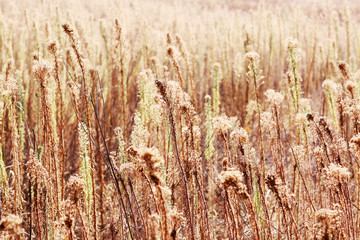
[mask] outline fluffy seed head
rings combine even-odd
[[[9,215],[1,219],[0,224],[0,231],[4,231],[8,232],[10,236],[14,236],[14,237],[18,236],[18,237],[24,233],[24,229],[21,227],[22,221],[22,219],[18,216],[13,214],[9,214]]]
[[[242,173],[240,171],[236,170],[229,170],[225,171],[222,171],[219,177],[219,180],[222,187],[224,189],[234,188],[236,190],[238,194],[246,193],[246,186],[242,183],[243,179]]]
[[[17,94],[18,92],[18,85],[16,79],[12,77],[10,77],[9,76],[8,81],[5,82],[4,87],[4,91],[2,93],[3,96],[12,96]]]
[[[341,185],[342,184],[347,183],[351,175],[348,169],[348,168],[342,166],[338,164],[331,163],[328,167],[324,169],[325,171],[326,180],[325,180],[329,187],[336,188],[340,182]]]
[[[231,129],[231,122],[229,118],[227,116],[223,115],[221,116],[214,117],[213,122],[213,128],[215,133],[225,133],[229,130]]]
[[[230,136],[231,140],[233,140],[235,142],[241,142],[239,143],[243,144],[247,143],[249,138],[248,133],[244,128],[239,128],[241,129],[237,129],[231,132]]]
[[[256,52],[249,52],[245,54],[245,60],[249,62],[259,62],[260,60],[260,55]]]
[[[341,212],[338,210],[325,209],[321,209],[317,211],[316,210],[315,216],[316,222],[314,226],[316,230],[316,239],[338,239],[338,237],[333,236],[340,233],[341,225],[341,215],[340,217]]]
[[[267,97],[267,101],[271,104],[277,106],[279,106],[284,100],[284,95],[279,92],[274,91],[276,90],[270,89],[265,92],[265,96]]]

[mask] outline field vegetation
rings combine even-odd
[[[263,0],[259,1],[209,0],[192,1],[138,0],[71,1],[67,0],[2,0],[0,7],[0,239],[163,239],[360,239],[360,69],[360,3],[336,1],[291,1]]]

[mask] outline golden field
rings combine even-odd
[[[225,0],[173,1],[157,0],[53,1],[41,0],[2,1],[0,7],[0,239],[260,239],[360,239],[360,35],[360,3],[336,1]]]

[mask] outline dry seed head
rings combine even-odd
[[[117,152],[115,151],[110,151],[109,156],[109,158],[112,160],[110,161],[116,162],[116,160]]]
[[[294,145],[293,148],[294,154],[296,158],[297,161],[301,164],[302,162],[305,158],[306,153],[306,149],[305,149],[304,145]],[[291,155],[292,153],[291,149],[290,151],[289,149],[290,153]]]
[[[201,130],[199,126],[195,125],[194,125],[192,129],[193,134],[194,138],[194,141],[195,145],[199,144],[201,140]]]
[[[226,171],[222,171],[220,175],[219,176],[219,180],[221,185],[223,189],[227,190],[230,188],[234,188],[237,192],[239,194],[246,193],[246,186],[242,183],[243,179],[242,173],[240,171],[236,170],[228,170]]]
[[[117,137],[118,136],[123,135],[123,131],[122,131],[121,127],[116,127],[114,130],[114,131]]]
[[[69,48],[67,49],[66,50],[66,61],[67,65],[68,65],[73,68],[74,68],[75,64],[75,62],[72,52],[70,48]]]
[[[74,31],[70,26],[69,24],[63,24],[62,26],[65,33],[69,35],[69,36],[73,36],[74,32]]]
[[[70,200],[76,204],[77,203],[81,200],[83,199],[84,195],[85,183],[83,179],[81,177],[77,176],[71,176],[67,184],[67,186],[69,190],[69,196]]]
[[[260,74],[262,74],[262,70],[259,69],[260,57],[260,56],[258,53],[254,52],[248,52],[244,57],[245,61],[248,65],[247,64],[248,70],[247,74],[246,72],[246,80],[252,82],[252,84],[256,84],[257,86],[257,88],[263,83],[261,81],[264,77]],[[257,92],[258,89],[256,89]]]
[[[333,141],[334,134],[332,133],[336,132],[333,128],[332,124],[329,124],[329,120],[325,117],[320,117],[319,120],[319,127],[323,134],[326,139],[324,140],[331,142]]]
[[[298,40],[294,38],[289,38],[287,41],[287,46],[289,50],[292,49],[298,48],[299,47]]]
[[[322,86],[326,91],[331,91],[332,93],[336,93],[339,86],[334,81],[327,79],[323,81]]]
[[[12,77],[9,77],[7,81],[4,84],[4,91],[2,93],[3,96],[13,96],[17,94],[19,89],[18,86],[16,79]]]
[[[161,159],[160,154],[157,148],[139,148],[138,151],[140,156],[151,168],[155,168],[157,164],[158,164],[162,162],[162,157]]]
[[[342,160],[346,160],[348,157],[349,152],[348,151],[348,142],[342,137],[335,136],[335,140],[333,144],[330,145],[330,150],[333,146],[334,150],[334,152],[337,152],[339,156]]]
[[[58,45],[56,41],[52,41],[48,44],[47,48],[49,52],[53,55],[57,55],[58,53]]]
[[[172,41],[170,33],[167,33],[167,44],[170,45],[172,44]]]
[[[133,130],[131,134],[131,144],[134,146],[141,147],[145,147],[149,141],[150,137],[150,133],[147,128],[143,126],[141,116],[139,112],[135,112],[134,121],[134,126]]]
[[[70,87],[72,94],[76,101],[77,99],[78,101],[80,100],[81,92],[81,85],[77,83],[73,82],[68,82],[68,86]]]
[[[184,139],[189,139],[190,137],[190,132],[189,127],[185,126],[181,129],[181,133]]]
[[[230,137],[231,140],[235,142],[240,142],[238,143],[244,144],[248,142],[249,138],[248,133],[244,128],[239,128],[241,129],[235,129],[235,130],[231,132]]]
[[[32,55],[33,60],[35,61],[39,61],[40,57],[39,53],[38,52],[34,52]]]
[[[267,97],[267,101],[271,104],[277,106],[279,106],[284,100],[284,96],[283,94],[272,89],[270,89],[265,92],[265,96]]]
[[[350,79],[351,76],[349,66],[346,62],[342,61],[338,61],[337,64],[341,73],[346,80]]]
[[[318,169],[322,169],[324,167],[324,163],[325,153],[323,149],[324,148],[319,147],[318,145],[313,151],[313,157],[315,161],[316,165]]]
[[[33,149],[30,149],[30,159],[26,164],[26,166],[30,175],[32,181],[39,181],[37,182],[45,186],[48,182],[49,176],[47,171],[41,163],[36,157],[34,153]]]
[[[260,55],[256,52],[250,52],[246,53],[244,58],[245,58],[246,61],[250,62],[259,63],[260,59]]]
[[[6,72],[6,78],[7,78],[9,77],[12,72],[13,74],[14,66],[14,60],[11,58],[10,58],[7,63]]]
[[[36,61],[36,62],[32,69],[33,73],[34,73],[36,78],[37,78],[41,85],[46,86],[47,82],[47,76],[49,73],[51,68],[48,62],[44,60],[40,59],[42,60]]]
[[[225,115],[220,115],[222,116],[217,116],[213,118],[213,128],[215,133],[218,134],[224,134],[228,132],[228,130],[230,130],[232,126],[230,118]]]
[[[170,75],[168,67],[165,65],[163,65],[162,68],[162,78],[164,79],[168,79],[169,75]]]
[[[324,169],[325,171],[325,183],[326,181],[328,187],[334,188],[338,187],[339,183],[341,184],[345,184],[348,183],[351,173],[350,175],[349,169],[338,164],[331,163],[328,167]]]
[[[349,80],[345,82],[344,85],[345,89],[353,96],[355,96],[355,95],[357,91],[357,87],[355,82],[351,80]]]
[[[80,144],[85,148],[87,148],[85,147],[89,145],[89,139],[87,131],[86,132],[87,127],[84,122],[80,122],[80,120],[78,124],[78,129]]]
[[[229,158],[228,157],[224,157],[222,160],[222,163],[224,171],[228,170],[227,169],[228,164],[229,162]]]
[[[246,116],[245,125],[248,125],[253,115],[256,111],[257,107],[257,105],[256,101],[252,100],[250,100],[246,106],[246,111],[247,115]]]
[[[1,219],[0,224],[0,231],[4,231],[8,232],[9,235],[15,237],[20,237],[24,232],[24,230],[21,225],[22,225],[22,219],[18,216],[13,214],[9,214],[9,215]]]
[[[166,92],[166,96],[171,99],[170,100],[175,108],[180,110],[184,113],[189,116],[194,120],[193,116],[194,117],[196,116],[196,112],[191,100],[190,96],[185,92],[184,92],[180,86],[180,83],[176,81],[169,81],[165,82],[160,80],[156,80],[158,81],[157,85],[162,95],[161,91],[165,91]]]
[[[174,51],[172,47],[168,47],[168,48],[167,52],[169,56],[174,57]]]
[[[289,54],[289,55],[288,59],[291,64],[297,64],[301,59],[301,49],[300,51],[298,40],[294,38],[289,38],[287,41],[287,47]]]
[[[283,204],[289,207],[291,207],[291,203],[293,202],[293,195],[289,193],[285,183],[277,176],[271,175],[269,175],[266,179],[266,183],[270,190],[275,194],[278,201],[278,204]]]
[[[83,76],[85,76],[85,68],[84,61],[82,58],[82,54],[80,50],[79,43],[79,38],[77,34],[75,34],[74,30],[71,28],[69,24],[63,24],[62,26],[64,31],[69,37],[70,41],[72,45],[71,47],[72,47],[76,56],[76,59],[78,63],[80,66]],[[74,67],[73,65],[72,67]]]
[[[256,158],[256,149],[253,147],[251,147],[249,153],[249,158],[254,159]]]
[[[206,103],[211,102],[211,96],[210,95],[206,95],[204,98]]]
[[[316,230],[316,238],[319,239],[333,239],[335,238],[334,234],[339,234],[339,229],[343,228],[342,227],[341,218],[341,212],[338,210],[325,209],[321,209],[317,211],[316,211],[315,215],[316,221],[315,226],[314,226]]]
[[[264,129],[265,130],[271,133],[276,129],[276,124],[274,120],[273,119],[273,114],[270,112],[266,111],[261,113],[261,125]]]
[[[360,133],[358,133],[358,134],[352,137],[350,141],[350,146],[352,151],[355,152],[360,149]]]
[[[215,63],[211,71],[211,75],[214,82],[218,84],[219,83],[220,83],[223,77],[223,73],[222,72],[220,63]]]
[[[139,155],[146,165],[146,168],[151,180],[157,185],[160,183],[160,166],[163,162],[163,160],[157,148],[147,148],[143,147],[143,148],[138,149]]]

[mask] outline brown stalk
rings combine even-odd
[[[191,239],[195,240],[195,235],[193,221],[193,217],[190,205],[190,200],[188,192],[189,186],[188,179],[185,172],[180,156],[177,143],[176,130],[173,114],[173,109],[169,99],[166,92],[166,83],[162,80],[157,80],[159,79],[155,80],[156,85],[162,97],[166,104],[168,112],[169,121],[171,129],[171,133],[173,144],[175,151],[175,155],[180,169],[185,186],[185,195],[186,201],[185,201],[187,209],[187,214],[189,222],[189,226],[191,231]]]
[[[59,123],[58,129],[59,141],[60,155],[61,159],[60,163],[61,181],[61,199],[64,199],[65,183],[65,159],[64,140],[63,136],[64,122],[64,102],[63,97],[62,88],[59,76],[58,45],[56,42],[53,42],[49,44],[48,48],[49,52],[53,55],[54,59],[54,71],[53,75],[57,85],[57,94],[59,98],[60,103],[59,110],[59,118],[57,122]]]
[[[181,73],[179,64],[176,60],[174,56],[174,52],[172,51],[174,51],[172,47],[169,47],[167,52],[169,56],[171,59],[173,65],[176,71],[180,84],[180,85],[184,90],[184,81]]]

